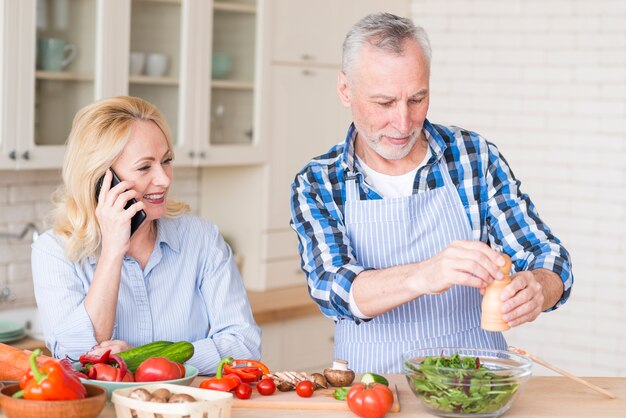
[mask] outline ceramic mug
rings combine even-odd
[[[227,53],[215,52],[212,55],[212,79],[222,79],[228,76],[231,70],[232,66],[232,59]]]
[[[39,68],[46,71],[63,71],[77,55],[77,48],[74,44],[65,42],[65,40],[57,38],[45,38],[37,40],[37,59]]]
[[[130,52],[129,68],[130,66],[129,71],[130,75],[141,75],[144,71],[146,60],[146,54],[142,52]]]
[[[168,71],[169,63],[169,59],[167,55],[159,53],[151,53],[146,56],[146,73],[148,76],[161,77],[166,75]]]

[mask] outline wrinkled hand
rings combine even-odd
[[[99,223],[102,236],[102,246],[103,250],[108,249],[121,252],[125,254],[129,249],[131,219],[139,210],[143,209],[144,205],[141,201],[134,204],[127,209],[124,208],[128,201],[136,196],[137,192],[132,189],[134,183],[129,181],[124,181],[111,188],[112,175],[111,170],[107,170],[103,182],[98,199],[98,203],[95,212]]]
[[[122,351],[125,351],[133,347],[123,340],[107,340],[93,347],[92,350],[87,354],[100,356],[106,352],[107,350],[111,350],[111,354],[115,354]]]
[[[423,294],[442,294],[454,285],[463,285],[483,289],[495,279],[503,278],[498,266],[504,265],[504,259],[494,250],[484,243],[477,241],[454,241],[445,249],[433,257],[420,263],[420,274],[423,279]]]
[[[523,271],[511,276],[512,282],[501,292],[501,298],[504,302],[502,308],[503,318],[511,327],[518,326],[524,323],[534,321],[543,310],[544,300],[543,287],[535,275],[532,271]]]

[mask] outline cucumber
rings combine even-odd
[[[163,349],[156,355],[151,357],[163,357],[175,362],[184,363],[192,357],[194,353],[194,345],[188,342],[182,341],[168,346]]]
[[[166,348],[174,344],[173,342],[165,341],[157,341],[140,346],[118,353],[118,354],[125,362],[128,369],[134,373],[139,365],[148,358],[153,357],[158,357],[160,352]]]
[[[362,376],[361,381],[363,383],[368,384],[373,383],[377,383],[385,385],[385,386],[389,386],[389,384],[388,380],[384,377],[380,375],[372,373],[367,373]]]

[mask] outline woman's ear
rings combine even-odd
[[[337,83],[337,89],[340,100],[342,104],[346,107],[351,107],[350,94],[350,89],[347,78],[344,72],[340,71],[338,74]]]

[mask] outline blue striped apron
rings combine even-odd
[[[357,372],[402,373],[402,354],[410,349],[433,347],[468,347],[502,349],[507,347],[502,333],[485,331],[480,328],[481,306],[481,295],[477,289],[464,286],[454,286],[441,295],[425,295],[399,306],[364,323],[357,325],[350,319],[338,320],[335,327],[335,358],[348,360],[351,369]],[[360,200],[356,175],[349,176],[346,183],[345,224],[359,263],[368,268],[379,269],[422,261],[432,257],[447,247],[453,240],[472,240],[472,234],[467,215],[442,158],[439,164],[445,186],[406,197],[375,200]]]

